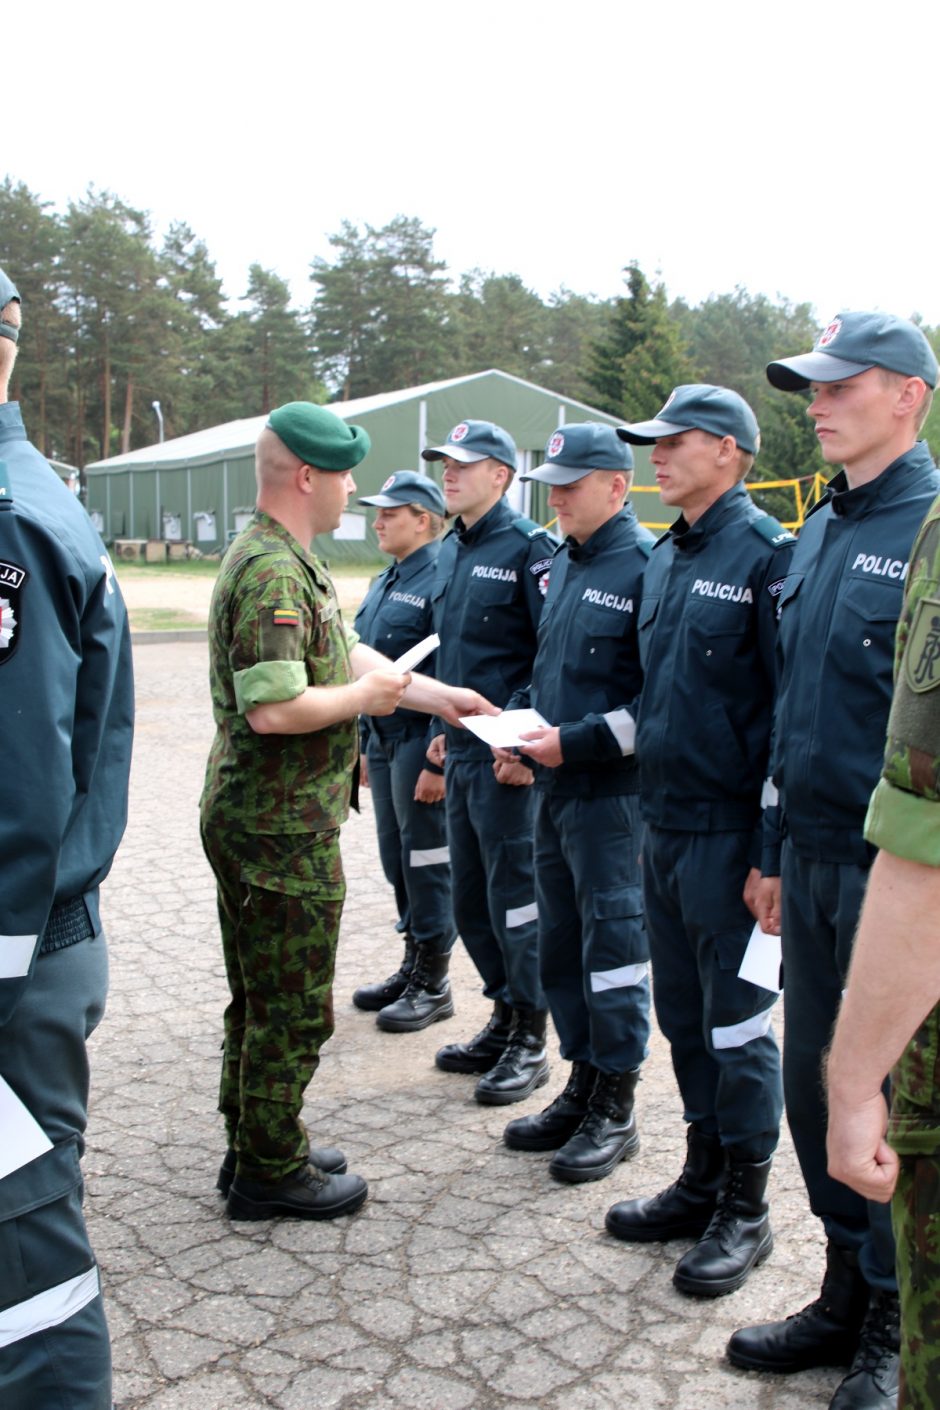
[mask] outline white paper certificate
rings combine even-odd
[[[0,1144],[0,1179],[52,1149],[52,1144],[26,1107],[14,1093],[4,1079],[0,1076],[0,1130],[2,1137]]]
[[[473,716],[461,717],[460,723],[491,747],[504,748],[516,747],[522,742],[521,735],[532,731],[541,726],[547,726],[548,722],[534,709],[503,711],[499,716]]]
[[[392,663],[393,669],[403,674],[415,669],[430,655],[435,651],[440,644],[439,634],[434,633],[417,643]]]
[[[739,977],[758,986],[780,994],[781,938],[764,932],[755,924],[739,970]]]

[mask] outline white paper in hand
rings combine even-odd
[[[781,993],[780,976],[782,951],[780,937],[768,934],[762,931],[759,924],[755,924],[739,970],[739,978],[776,993]]]
[[[410,648],[392,663],[392,668],[403,675],[414,670],[435,651],[440,644],[440,637],[436,633],[428,636]]]
[[[535,709],[505,710],[497,716],[470,716],[461,718],[460,723],[491,747],[500,748],[513,748],[523,742],[521,736],[538,728],[547,726],[548,722]]]
[[[26,1107],[14,1093],[4,1079],[0,1076],[0,1130],[4,1134],[0,1147],[0,1179],[52,1149],[52,1143]]]

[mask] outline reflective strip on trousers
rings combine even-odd
[[[772,1019],[772,1009],[770,1008],[736,1024],[713,1028],[711,1032],[712,1044],[716,1050],[737,1048],[745,1045],[749,1042],[766,1035],[770,1027]]]
[[[37,938],[36,933],[31,935],[0,935],[0,979],[24,977],[28,972]]]
[[[506,928],[510,929],[520,927],[537,919],[538,913],[537,904],[534,902],[527,906],[510,909],[506,910]]]
[[[63,1323],[78,1312],[100,1294],[99,1274],[96,1266],[79,1275],[0,1312],[0,1348]]]
[[[439,848],[420,850],[412,850],[409,855],[409,864],[412,869],[428,866],[444,864],[449,864],[450,858],[449,847],[445,846]]]
[[[645,963],[623,966],[611,970],[591,972],[590,979],[592,993],[606,990],[637,986],[643,982],[647,975],[649,966]]]

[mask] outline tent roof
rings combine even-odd
[[[194,465],[217,459],[221,453],[236,456],[253,453],[256,440],[267,419],[267,414],[232,421],[120,455],[90,463],[85,468],[85,474],[99,474],[117,470]],[[497,369],[489,369],[474,374],[427,383],[422,385],[331,404],[327,408],[345,421],[354,420],[361,416],[412,400],[420,401],[439,392],[484,378],[496,377],[594,415],[606,415],[583,403]]]

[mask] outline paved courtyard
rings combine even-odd
[[[93,1043],[93,1100],[86,1165],[88,1217],[101,1266],[114,1345],[116,1410],[406,1410],[617,1410],[634,1405],[650,1410],[796,1410],[827,1405],[838,1372],[774,1379],[738,1372],[723,1361],[723,1345],[737,1324],[791,1312],[816,1293],[823,1263],[819,1228],[809,1214],[790,1144],[785,1139],[771,1180],[776,1252],[739,1293],[710,1302],[688,1300],[672,1290],[671,1269],[683,1245],[628,1248],[603,1233],[603,1213],[612,1200],[654,1191],[675,1178],[684,1150],[681,1110],[665,1046],[656,1036],[638,1096],[642,1151],[605,1181],[581,1187],[560,1186],[547,1176],[548,1157],[508,1151],[499,1138],[508,1117],[539,1109],[566,1079],[556,1060],[549,1087],[511,1111],[479,1107],[472,1099],[473,1079],[439,1073],[432,1064],[437,1045],[474,1032],[489,1014],[461,946],[453,965],[458,1016],[417,1035],[385,1035],[348,1000],[357,982],[383,976],[398,962],[391,896],[379,870],[368,801],[343,832],[349,892],[338,958],[335,1032],[307,1098],[305,1116],[315,1141],[340,1144],[371,1190],[361,1214],[331,1222],[228,1223],[213,1185],[225,1141],[215,1105],[225,988],[210,875],[197,840],[197,801],[211,732],[204,642],[137,645],[138,724],[128,832],[103,896],[113,964],[109,1011]]]

